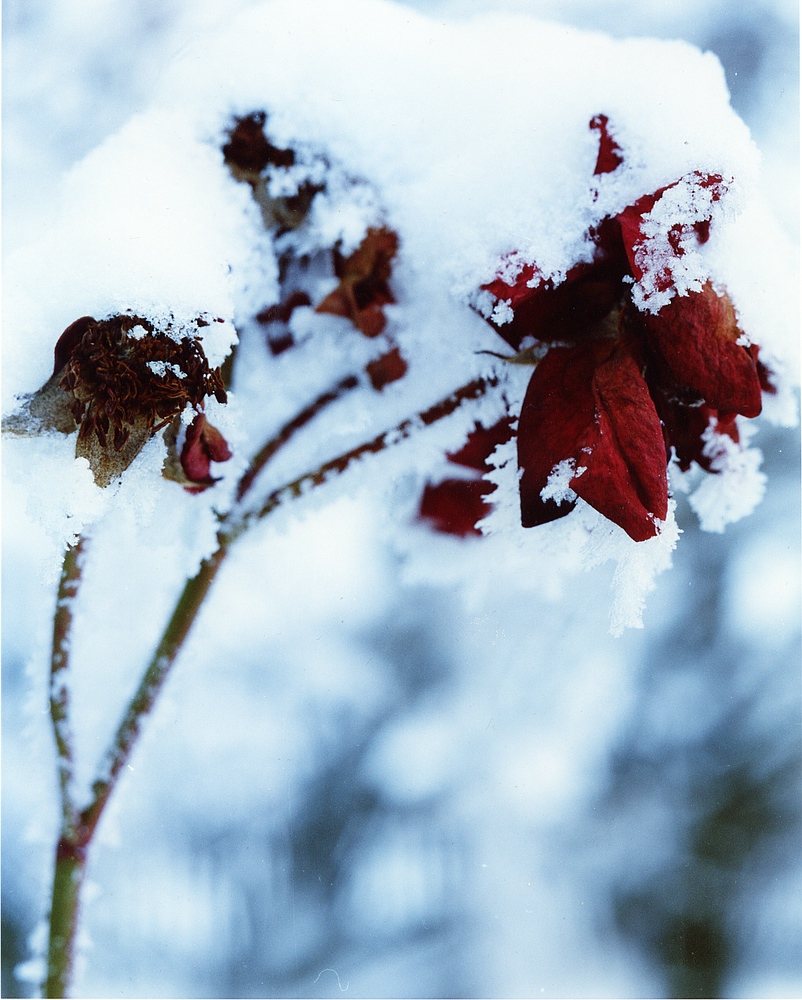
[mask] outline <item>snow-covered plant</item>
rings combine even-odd
[[[42,241],[15,260],[6,321],[15,338],[7,362],[15,395],[5,426],[37,510],[66,548],[55,615],[51,670],[51,709],[60,767],[62,818],[55,863],[47,995],[63,995],[69,985],[86,851],[149,712],[231,547],[268,519],[274,523],[345,492],[376,486],[386,494],[387,523],[412,573],[481,585],[488,563],[533,587],[609,559],[617,562],[612,630],[640,625],[645,594],[677,543],[676,494],[686,492],[704,527],[718,531],[758,503],[764,484],[748,421],[764,411],[779,423],[793,420],[786,246],[757,195],[757,154],[746,129],[731,109],[719,62],[684,44],[614,40],[513,16],[492,15],[457,23],[434,22],[382,0],[277,0],[239,16],[225,35],[185,51],[166,75],[163,99],[91,154],[66,180],[62,212]],[[79,781],[70,713],[70,638],[75,605],[93,532],[120,508],[133,514],[145,545],[154,525],[171,534],[187,583],[92,782]]]

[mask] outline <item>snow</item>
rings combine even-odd
[[[187,46],[164,74],[153,107],[135,117],[76,166],[65,181],[60,214],[46,238],[18,254],[11,267],[8,321],[14,333],[7,380],[17,392],[32,390],[46,378],[50,349],[60,330],[77,315],[131,311],[180,327],[203,315],[222,318],[199,331],[211,365],[221,363],[241,334],[250,362],[234,383],[243,450],[255,450],[264,435],[373,354],[372,344],[353,334],[348,321],[297,309],[290,324],[299,347],[273,360],[247,346],[250,316],[278,299],[276,253],[316,254],[340,241],[346,255],[372,225],[389,224],[401,237],[392,282],[398,303],[387,307],[388,329],[410,366],[407,378],[378,396],[365,388],[326,413],[327,437],[307,438],[270,470],[274,486],[375,435],[476,377],[499,367],[479,350],[494,350],[498,338],[469,308],[480,286],[499,272],[501,261],[536,262],[539,274],[559,280],[573,263],[588,256],[587,227],[661,186],[670,185],[647,220],[641,261],[669,261],[678,292],[696,289],[710,276],[742,275],[761,254],[756,243],[747,259],[726,249],[750,244],[763,220],[755,187],[759,157],[746,129],[731,109],[720,63],[684,43],[638,39],[620,40],[514,14],[485,14],[452,23],[431,19],[385,0],[351,0],[341,3],[275,1],[248,8],[212,39]],[[267,174],[272,197],[295,192],[306,179],[326,183],[314,200],[307,225],[270,243],[247,185],[232,179],[218,151],[235,116],[265,110],[271,143],[297,151],[296,165]],[[489,402],[461,408],[422,444],[383,454],[380,478],[390,482],[413,469],[421,483],[439,456],[492,407]],[[761,321],[756,284],[735,280],[735,304],[771,358],[783,358],[791,325],[784,302],[775,303],[771,325]],[[717,240],[672,259],[664,236],[674,223],[713,215]],[[595,113],[604,112],[626,157],[620,169],[592,179],[598,139],[587,123]],[[695,495],[706,526],[746,513],[713,484]],[[88,524],[98,516],[96,500],[66,487],[57,492],[72,499],[71,523]],[[543,526],[529,556],[534,561],[563,542],[561,527]],[[728,178],[721,201],[692,181],[695,172]],[[634,296],[653,311],[671,294],[648,287],[648,272]],[[753,460],[743,458],[738,476],[752,498],[760,491]],[[335,283],[318,264],[309,279],[322,294]],[[523,383],[506,377],[509,403],[514,413]],[[485,528],[514,530],[513,517],[490,519]],[[348,472],[349,490],[367,477],[373,463],[363,462],[364,475]],[[605,527],[596,547],[621,560],[608,542]],[[509,319],[509,307],[499,302],[493,318]],[[196,505],[222,503],[220,489]]]

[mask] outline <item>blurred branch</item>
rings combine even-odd
[[[352,464],[366,455],[378,453],[409,438],[411,434],[433,424],[454,412],[464,401],[479,398],[498,381],[494,378],[479,378],[461,387],[426,410],[411,418],[407,418],[395,427],[356,447],[328,461],[315,470],[307,473],[272,492],[258,509],[247,514],[226,533],[226,537],[232,540],[236,539],[254,522],[262,519],[287,501],[298,498],[309,490],[326,482],[332,474],[339,474],[346,471]]]
[[[80,822],[73,792],[74,776],[74,747],[69,715],[69,689],[68,685],[74,604],[81,582],[86,540],[80,536],[76,544],[68,546],[64,556],[54,617],[50,681],[50,712],[56,746],[61,805],[61,828],[56,853],[51,905],[47,979],[43,989],[46,997],[64,997],[72,973],[80,891],[85,863],[85,851],[78,845]]]
[[[286,444],[296,432],[306,425],[326,407],[340,398],[347,392],[357,387],[359,383],[355,376],[348,376],[343,379],[331,390],[323,394],[285,425],[274,438],[267,442],[253,458],[248,469],[242,477],[237,489],[236,500],[241,501],[261,471],[278,450]]]

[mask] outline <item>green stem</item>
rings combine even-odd
[[[78,922],[80,893],[85,874],[86,860],[86,848],[62,837],[57,844],[50,922],[50,932],[47,979],[44,985],[44,996],[48,998],[60,998],[68,996],[74,967],[74,956]]]

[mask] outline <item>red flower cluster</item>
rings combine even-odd
[[[710,208],[727,190],[722,176],[696,172],[641,198],[618,215],[606,217],[588,234],[594,248],[592,260],[575,264],[560,283],[542,276],[534,264],[524,265],[513,278],[499,277],[483,288],[497,301],[490,322],[514,350],[529,349],[538,360],[524,398],[517,434],[522,525],[529,528],[562,517],[576,504],[565,497],[565,486],[640,542],[656,535],[668,512],[667,464],[673,452],[684,470],[694,461],[709,471],[711,463],[705,448],[709,431],[738,440],[736,414],[754,418],[761,411],[761,390],[773,391],[756,346],[745,346],[730,299],[709,284],[683,294],[675,287],[674,270],[689,250],[709,239]],[[668,226],[661,253],[648,254],[655,227],[650,215],[669,191],[681,185],[694,209],[689,219]],[[599,115],[589,124],[601,136],[595,176],[612,172],[623,163],[623,153],[609,132],[607,117]],[[467,534],[458,494],[451,491],[448,516],[440,510],[434,526],[459,535]],[[643,294],[637,303],[632,292],[640,282],[665,303],[657,312],[646,311]],[[496,445],[497,427],[483,431],[485,462]],[[546,489],[558,469],[564,474],[555,499]]]

